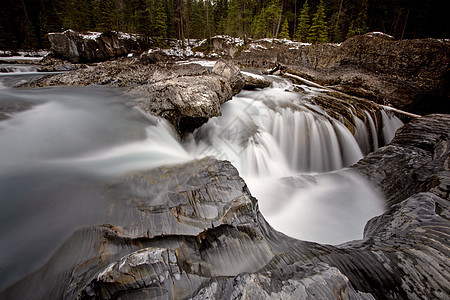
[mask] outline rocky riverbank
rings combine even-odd
[[[241,52],[234,57],[235,62],[242,66],[247,67],[279,70],[282,73],[287,72],[295,74],[351,95],[365,98],[381,104],[389,104],[401,109],[422,115],[435,112],[450,113],[449,98],[450,43],[431,39],[397,41],[380,34],[371,33],[351,38],[339,45],[327,44],[309,45],[280,41],[273,43],[266,41],[256,41],[248,45],[246,50]]]
[[[46,298],[91,299],[142,298],[179,299],[238,299],[242,298],[281,299],[318,298],[331,299],[393,299],[444,298],[449,294],[450,268],[448,248],[449,223],[450,149],[449,115],[436,114],[414,119],[398,131],[392,143],[369,154],[348,170],[365,175],[386,197],[386,212],[366,223],[363,239],[334,246],[296,240],[274,230],[260,213],[257,202],[232,164],[209,157],[181,164],[134,172],[92,183],[102,188],[98,196],[114,200],[108,209],[121,223],[87,227],[77,230],[40,269],[12,285],[0,294],[0,298],[13,299]],[[267,41],[234,51],[218,41],[213,45],[242,65],[260,68],[270,68],[315,80],[328,88],[317,88],[307,104],[325,116],[340,119],[354,135],[357,130],[356,120],[367,120],[367,112],[377,124],[381,124],[380,106],[362,97],[415,111],[428,96],[444,97],[444,102],[432,102],[434,111],[448,100],[448,43],[436,41],[413,41],[410,46],[383,37],[366,35],[349,40],[341,45],[310,45],[274,44]],[[230,61],[219,60],[212,70],[196,64],[176,64],[161,53],[148,52],[141,56],[81,65],[79,59],[72,62],[49,61],[47,67],[65,68],[69,72],[44,77],[26,85],[27,87],[105,85],[122,88],[130,106],[138,106],[142,111],[168,119],[181,136],[200,126],[210,118],[221,114],[220,105],[245,88],[257,88],[268,84],[242,74]],[[1,111],[27,109],[8,104]],[[279,103],[296,109],[302,109],[291,103]],[[299,86],[292,93],[303,92]]]
[[[31,297],[48,298],[114,299],[120,297],[217,299],[246,297],[267,299],[306,298],[320,295],[324,298],[382,299],[445,298],[450,292],[448,285],[450,279],[447,236],[450,230],[448,203],[450,177],[448,116],[436,115],[414,120],[397,134],[393,145],[380,149],[354,167],[357,171],[367,174],[383,174],[384,180],[374,180],[389,199],[387,212],[369,221],[365,228],[364,239],[336,246],[323,245],[295,240],[273,230],[258,210],[258,205],[234,167],[230,163],[209,158],[184,164],[129,174],[105,185],[105,194],[114,194],[117,200],[113,211],[136,216],[119,226],[109,225],[85,228],[78,231],[59,249],[44,267],[6,290],[1,297],[22,299]],[[434,176],[428,176],[428,183],[419,180],[420,188],[413,190],[417,177],[393,172],[389,173],[383,169],[400,161],[416,160],[419,151],[430,153],[433,166],[441,171]],[[379,164],[369,164],[370,158],[383,156]],[[393,156],[385,155],[393,146],[400,150]],[[396,188],[398,193],[391,193],[389,185]],[[396,177],[403,182],[399,184],[392,177]]]
[[[133,106],[138,106],[144,111],[167,119],[179,133],[189,132],[206,122],[209,118],[221,115],[220,105],[229,100],[244,87],[245,81],[239,70],[232,64],[224,60],[219,61],[210,73],[206,67],[195,64],[155,63],[146,56],[136,59],[120,59],[100,63],[71,71],[67,73],[44,77],[25,85],[26,87],[65,86],[107,85],[125,88],[125,94],[130,95],[128,105]]]

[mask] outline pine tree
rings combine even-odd
[[[258,38],[263,37],[267,37],[271,38],[275,37],[277,33],[277,29],[280,18],[282,11],[282,7],[279,0],[271,0],[267,6],[262,9],[260,13],[255,20],[253,26],[253,35]]]
[[[318,7],[316,12],[313,17],[311,28],[310,27],[309,41],[313,43],[327,43],[328,41],[328,30],[326,21],[325,10],[322,0],[321,0]]]
[[[300,14],[298,18],[298,24],[296,32],[296,40],[300,41],[301,42],[307,42],[308,40],[309,33],[310,27],[310,23],[309,8],[307,0],[306,0],[300,12]]]
[[[119,30],[115,25],[115,19],[116,13],[115,8],[115,4],[113,0],[96,0],[94,3],[94,12],[96,19],[96,30],[103,32],[111,30]]]
[[[165,46],[165,41],[167,38],[167,16],[166,14],[164,5],[163,0],[156,0],[154,4],[155,5],[154,10],[153,17],[154,15],[153,21],[153,25],[154,31],[153,33],[156,38],[157,44],[161,46]]]
[[[365,33],[367,30],[367,14],[368,4],[366,0],[363,0],[357,8],[358,9],[358,13],[355,19],[351,20],[351,21],[347,37],[348,38]]]
[[[286,17],[283,23],[281,31],[278,37],[278,38],[283,39],[290,39],[289,34],[289,28],[287,19]]]
[[[223,35],[221,34],[225,34],[227,25],[228,4],[228,0],[218,0],[214,6],[213,9],[214,34],[214,35],[218,34]]]
[[[87,0],[69,0],[66,2],[65,15],[63,22],[64,27],[72,29],[76,31],[83,31],[92,30],[92,17],[93,11],[91,5],[91,1]]]
[[[249,34],[252,26],[252,22],[255,22],[254,9],[257,4],[255,0],[231,0],[228,5],[227,24],[227,34],[237,37],[244,37]]]

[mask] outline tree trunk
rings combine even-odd
[[[401,40],[403,40],[405,32],[406,26],[407,26],[407,22],[409,17],[410,12],[410,8],[408,8],[407,14],[403,28],[401,38]]]

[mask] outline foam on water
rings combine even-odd
[[[222,116],[210,120],[181,142],[166,121],[137,110],[131,110],[123,105],[123,96],[109,88],[55,88],[30,90],[0,89],[0,100],[23,101],[34,105],[31,109],[16,113],[10,119],[0,122],[0,261],[2,272],[9,276],[0,276],[0,288],[37,268],[73,232],[80,227],[107,223],[120,225],[120,220],[107,214],[112,200],[102,194],[102,183],[105,178],[117,177],[127,172],[174,164],[210,155],[231,161],[248,184],[253,195],[258,199],[262,213],[274,228],[296,238],[335,244],[362,237],[363,226],[367,220],[383,211],[383,199],[365,180],[353,173],[342,169],[358,161],[370,147],[376,148],[389,141],[400,124],[398,119],[386,113],[382,114],[382,124],[376,124],[369,111],[365,120],[356,120],[356,139],[341,121],[330,117],[322,109],[308,102],[309,94],[294,93],[292,82],[273,77],[273,86],[262,90],[244,91],[222,106]],[[378,141],[377,126],[383,126],[384,141]]]

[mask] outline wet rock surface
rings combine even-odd
[[[289,44],[251,44],[249,49],[241,52],[233,59],[241,65],[248,67],[267,69],[281,68],[282,72],[288,72],[299,75],[341,91],[357,96],[366,98],[382,104],[391,104],[398,108],[423,115],[434,112],[450,113],[448,102],[449,98],[449,83],[450,47],[449,43],[432,39],[395,41],[372,34],[360,35],[347,40],[340,45],[325,44],[311,45],[298,45],[294,47]]]
[[[248,90],[252,90],[258,88],[265,88],[270,86],[271,82],[263,76],[255,74],[253,74],[245,72],[241,72],[245,80],[244,89]]]
[[[148,55],[138,59],[123,58],[118,60],[88,65],[84,68],[65,73],[45,77],[25,85],[25,87],[30,87],[92,85],[105,85],[123,87],[125,94],[132,96],[128,104],[132,106],[138,106],[144,111],[167,119],[181,135],[191,131],[206,122],[209,118],[221,115],[220,105],[231,99],[233,94],[237,93],[244,87],[244,80],[239,70],[229,62],[223,60],[218,62],[216,67],[211,74],[206,67],[194,64],[153,63],[159,59],[149,61]]]
[[[398,203],[417,193],[424,192],[431,192],[444,199],[448,199],[449,173],[450,169],[449,160],[450,151],[449,147],[450,139],[450,115],[439,115],[433,115],[413,120],[398,130],[395,137],[390,144],[367,156],[357,163],[354,168],[364,174],[382,190],[386,196],[388,206]]]
[[[29,296],[84,299],[149,298],[239,299],[243,297],[266,299],[292,299],[320,297],[328,299],[388,299],[445,298],[449,293],[450,268],[447,237],[450,232],[448,206],[449,184],[448,115],[432,115],[413,121],[398,132],[392,144],[380,149],[355,165],[353,169],[374,178],[375,183],[387,195],[388,207],[385,213],[370,220],[365,227],[363,239],[335,246],[298,241],[273,230],[260,213],[256,199],[251,196],[244,182],[230,163],[208,158],[179,165],[132,173],[106,184],[104,193],[114,198],[113,212],[123,214],[122,223],[86,228],[77,231],[55,254],[43,268],[4,291],[2,297],[23,299]],[[418,175],[402,174],[409,158],[420,167],[413,168]],[[378,157],[392,147],[398,152],[394,156]],[[391,181],[399,192],[393,193],[385,185]],[[391,174],[383,169],[387,165],[391,166]],[[392,177],[403,177],[400,183]],[[393,166],[400,161],[395,171]],[[420,188],[412,189],[417,184]]]

